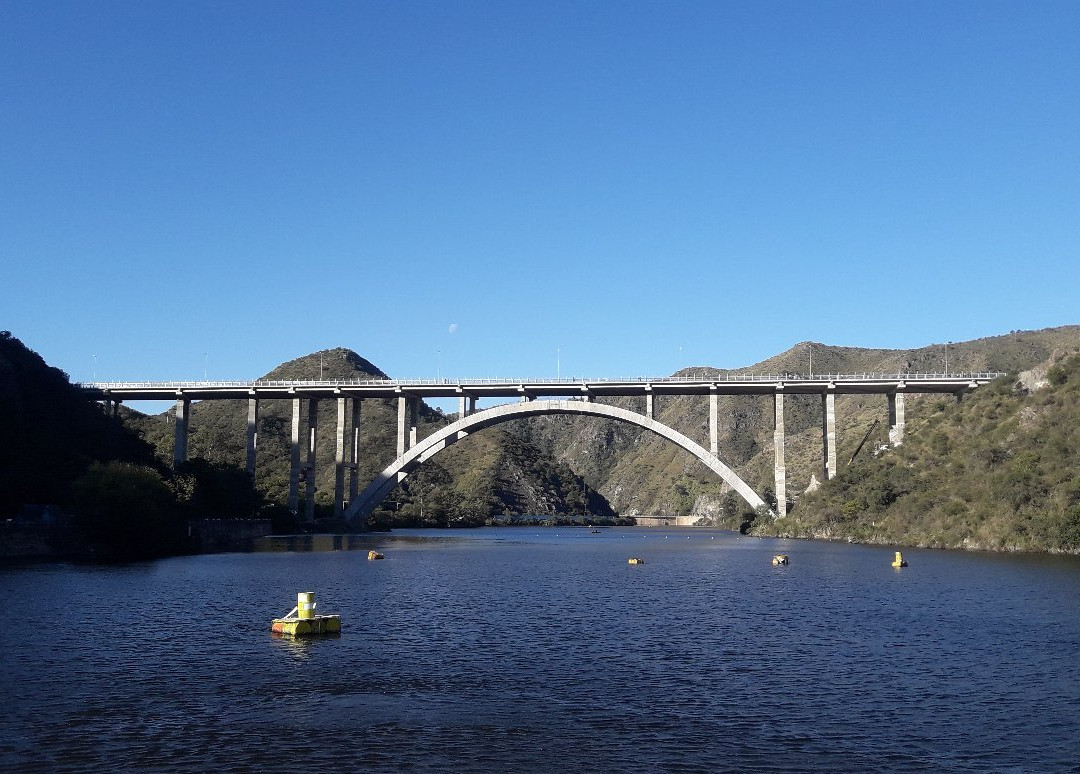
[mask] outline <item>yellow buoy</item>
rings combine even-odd
[[[297,606],[286,616],[272,620],[272,631],[277,634],[300,636],[336,633],[341,631],[340,615],[315,615],[316,604],[313,592],[299,592]]]
[[[380,560],[385,558],[384,554],[378,552],[373,550],[369,550],[368,555],[368,560]]]
[[[789,563],[789,559],[788,555],[775,555],[772,560],[772,565],[786,565]]]
[[[635,565],[644,564],[645,562],[643,558],[636,557],[632,557],[628,559],[628,564]]]
[[[313,592],[300,592],[298,595],[297,610],[299,619],[311,619],[315,616],[314,612],[316,605]]]
[[[908,563],[903,559],[902,552],[896,550],[895,554],[895,558],[891,566],[895,568],[907,567]]]

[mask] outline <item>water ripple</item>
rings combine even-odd
[[[0,769],[29,771],[100,771],[104,769],[246,770],[297,765],[355,770],[474,771],[940,771],[1072,771],[1080,739],[1080,562],[912,551],[905,573],[892,571],[886,549],[804,542],[739,540],[729,533],[607,530],[599,539],[569,530],[559,536],[485,531],[414,541],[401,534],[381,545],[388,559],[369,563],[361,551],[243,554],[185,558],[123,568],[39,567],[0,571],[3,598],[34,600],[34,625],[0,632],[5,661]],[[344,614],[342,636],[306,642],[272,637],[268,620],[289,610],[298,590],[317,590],[320,608]],[[792,565],[775,569],[768,560],[777,551],[792,554]],[[627,566],[630,546],[647,564]]]

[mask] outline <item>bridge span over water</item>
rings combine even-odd
[[[290,489],[290,508],[299,513],[301,482],[305,484],[305,515],[313,519],[317,420],[320,402],[336,404],[335,514],[360,524],[408,474],[445,448],[486,427],[531,416],[561,414],[601,417],[642,427],[689,451],[754,507],[767,507],[762,498],[731,468],[722,461],[718,441],[718,397],[724,395],[772,396],[774,425],[774,483],[779,515],[786,513],[784,396],[820,394],[822,410],[822,477],[829,480],[836,472],[835,395],[882,395],[887,398],[890,443],[901,444],[905,425],[904,395],[919,393],[962,395],[998,377],[1000,373],[956,374],[791,374],[703,374],[699,376],[617,379],[502,379],[239,381],[113,382],[82,385],[89,396],[104,403],[107,412],[115,414],[121,401],[175,400],[176,412],[174,463],[186,461],[191,402],[219,400],[247,400],[247,468],[254,477],[258,440],[259,406],[261,400],[288,400],[292,402]],[[397,399],[397,458],[360,492],[357,473],[363,400],[368,399]],[[700,396],[710,401],[708,448],[655,419],[657,400],[676,396]],[[455,421],[420,441],[417,437],[419,400],[457,398],[460,407]],[[644,414],[598,402],[597,398],[645,397]],[[300,428],[305,406],[307,415],[306,464],[302,463]],[[498,399],[502,403],[478,410],[478,399]]]

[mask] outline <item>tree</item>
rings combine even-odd
[[[174,552],[182,545],[186,536],[185,521],[175,506],[173,493],[160,474],[150,467],[115,461],[91,464],[87,471],[72,484],[72,507],[77,524],[90,542],[100,545],[111,558],[148,558]]]

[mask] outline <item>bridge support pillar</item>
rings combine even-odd
[[[351,398],[351,456],[350,461],[351,475],[349,489],[349,503],[355,502],[359,492],[359,470],[358,466],[360,446],[360,428],[362,400],[358,398]]]
[[[898,446],[902,444],[904,435],[905,423],[904,393],[900,391],[888,394],[889,422],[889,441],[894,446]]]
[[[258,433],[259,401],[255,398],[249,398],[248,402],[247,421],[247,440],[246,444],[247,456],[247,470],[253,481],[255,478]]]
[[[346,454],[346,420],[347,398],[339,396],[336,401],[337,407],[335,442],[335,479],[334,502],[334,517],[339,519],[344,511],[345,488]]]
[[[410,448],[415,445],[417,438],[417,405],[415,397],[411,396],[399,395],[398,400],[398,424],[397,447],[397,456],[401,457]]]
[[[316,454],[318,407],[318,399],[308,398],[308,438],[307,461],[305,468],[305,519],[309,522],[314,521],[314,513],[316,486]]]
[[[779,517],[786,516],[787,511],[786,490],[785,443],[784,414],[784,395],[781,391],[774,394],[774,471],[775,493],[777,504],[776,512]]]
[[[650,419],[655,419],[654,402],[654,397],[650,387],[646,386],[646,417]]]
[[[399,395],[397,409],[397,457],[399,458],[403,456],[406,450],[406,421],[407,399],[404,395]]]
[[[190,400],[180,397],[176,400],[175,419],[174,464],[174,469],[178,469],[187,460],[188,446]]]
[[[837,471],[836,447],[835,412],[835,395],[832,391],[822,395],[822,427],[823,449],[823,476],[825,480],[834,478]]]
[[[710,451],[714,456],[718,456],[718,395],[714,386],[710,390],[709,428],[710,446]]]
[[[293,397],[292,401],[290,448],[290,478],[288,507],[291,513],[298,514],[299,499],[300,463],[301,462],[299,433],[300,427],[300,397]]]

